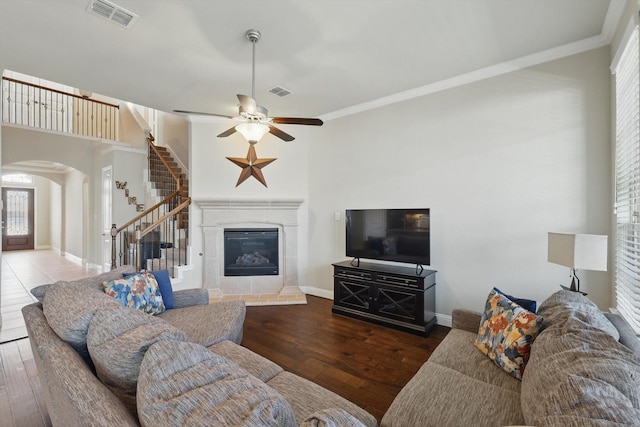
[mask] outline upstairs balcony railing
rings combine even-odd
[[[50,88],[6,77],[2,77],[2,122],[85,136],[113,140],[117,140],[118,112],[118,105],[113,104]]]

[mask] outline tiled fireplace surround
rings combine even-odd
[[[306,297],[298,286],[298,209],[304,200],[292,199],[203,199],[194,201],[202,210],[203,254],[203,287],[208,289],[212,300],[236,299],[241,298],[249,305],[288,304],[306,303]],[[278,228],[279,274],[271,276],[224,276],[224,228]]]

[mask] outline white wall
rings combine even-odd
[[[479,310],[493,285],[511,294],[542,300],[568,282],[568,269],[547,262],[547,231],[557,231],[608,234],[610,217],[610,173],[609,48],[596,50],[471,84],[329,122],[309,139],[309,263],[307,285],[330,291],[333,287],[331,263],[344,259],[344,209],[422,207],[431,208],[431,269],[437,270],[437,312],[448,315],[456,306]],[[610,304],[610,278],[608,273],[579,272],[583,288],[602,309]],[[342,213],[340,222],[333,219],[336,211]]]
[[[284,142],[267,133],[255,147],[258,158],[278,158],[274,162],[266,166],[263,171],[268,187],[266,188],[252,177],[237,187],[235,186],[242,169],[225,158],[228,157],[246,158],[249,144],[237,133],[227,138],[216,138],[218,134],[231,127],[228,121],[222,123],[203,120],[190,123],[190,168],[189,172],[190,194],[193,200],[190,217],[191,227],[191,246],[194,264],[193,272],[188,283],[183,287],[202,286],[202,258],[199,254],[204,253],[201,224],[201,211],[197,205],[197,200],[210,198],[259,199],[301,199],[305,200],[299,210],[298,243],[299,247],[298,258],[299,264],[298,277],[302,278],[306,277],[308,258],[308,247],[305,239],[308,234],[308,175],[310,159],[309,152],[309,134],[313,131],[303,126],[281,126],[283,130],[293,135],[296,139],[291,142]]]
[[[174,114],[169,114],[158,111],[158,119],[159,135],[156,135],[156,144],[165,146],[169,146],[177,158],[176,160],[182,163],[188,170],[189,166],[189,123],[185,118]]]
[[[84,240],[83,235],[86,220],[83,216],[83,182],[86,176],[79,171],[73,170],[65,175],[63,203],[64,232],[63,237],[65,254],[79,260],[83,260],[83,244]]]
[[[50,236],[50,245],[52,249],[60,250],[61,246],[62,210],[61,185],[49,180],[49,191],[50,209],[48,218],[49,222]]]
[[[34,249],[45,248],[49,248],[51,245],[51,233],[49,217],[51,207],[49,187],[49,180],[38,176],[34,176],[35,201],[34,208],[35,233],[34,240]]]

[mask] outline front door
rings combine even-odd
[[[22,188],[8,188],[2,187],[2,201],[4,209],[2,211],[2,251],[34,249],[34,190]]]

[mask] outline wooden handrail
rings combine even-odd
[[[116,234],[118,234],[124,230],[137,221],[141,219],[163,204],[168,203],[169,200],[179,195],[179,191],[175,191],[175,192],[168,196],[164,199],[153,206],[147,209],[120,227],[116,230]]]
[[[39,85],[7,77],[2,77],[2,79],[12,82],[25,85],[52,92],[68,96],[96,103],[112,107],[120,109],[118,105],[85,97],[71,93],[66,92]]]
[[[141,233],[141,237],[145,236],[168,218],[176,214],[191,204],[191,200],[192,199],[188,198],[175,208],[161,217],[151,225],[144,229]]]

